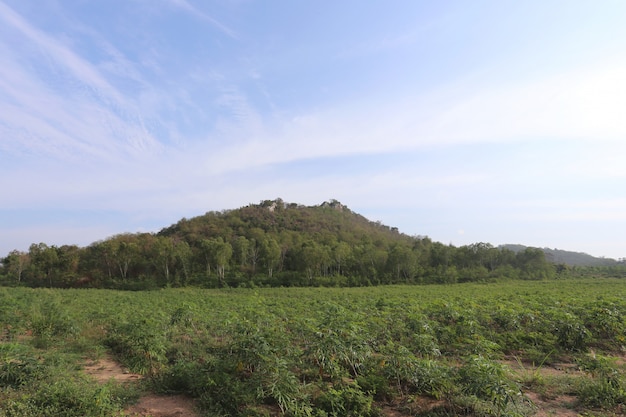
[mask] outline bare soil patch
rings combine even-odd
[[[531,390],[525,389],[523,393],[534,405],[537,410],[533,417],[577,417],[581,414],[575,410],[577,400],[575,396],[565,395],[546,396]],[[523,380],[532,380],[536,378],[554,378],[567,376],[576,377],[581,377],[584,373],[579,370],[577,365],[572,363],[559,363],[543,366],[536,366],[524,364],[514,360],[507,360],[501,362],[510,368],[512,373],[516,375]]]
[[[559,396],[553,399],[547,400],[543,399],[539,394],[532,392],[526,392],[525,395],[534,403],[537,408],[537,411],[534,415],[534,417],[578,417],[580,414],[573,409],[576,399],[575,397],[564,395]]]
[[[557,363],[549,365],[539,366],[524,364],[511,359],[500,361],[500,362],[508,367],[513,373],[524,376],[531,376],[535,374],[547,377],[551,376],[570,375],[582,375],[583,373],[579,370],[577,365],[572,363]]]
[[[168,396],[147,395],[140,398],[136,404],[125,410],[125,415],[132,417],[201,417],[195,410],[195,406],[193,400],[182,395]],[[95,361],[88,363],[84,366],[84,372],[92,377],[100,383],[105,383],[111,380],[122,383],[127,383],[140,380],[143,377],[139,374],[132,373],[124,368],[111,357],[106,356]]]
[[[406,402],[390,403],[382,405],[378,404],[382,410],[382,414],[386,417],[410,417],[420,413],[424,413],[432,410],[445,404],[445,401],[426,397],[413,397],[411,402]]]
[[[175,396],[161,396],[151,395],[142,397],[138,403],[126,410],[126,415],[133,417],[143,417],[147,416],[154,417],[201,417],[196,411],[192,400],[184,396],[177,395]]]
[[[139,380],[143,377],[138,374],[132,373],[125,369],[110,357],[104,357],[93,362],[87,363],[84,367],[85,373],[91,376],[99,382],[104,383],[112,379],[119,382],[126,382]]]

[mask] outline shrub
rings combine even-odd
[[[133,372],[150,375],[155,375],[158,371],[166,363],[167,340],[164,326],[158,322],[140,318],[136,318],[126,322],[113,325],[109,332],[105,342],[113,351],[124,365],[126,366]]]
[[[577,317],[570,313],[566,313],[554,323],[554,329],[557,339],[557,345],[561,348],[568,351],[575,351],[579,352],[587,349],[587,345],[591,338],[591,333]]]
[[[481,400],[489,402],[495,407],[494,411],[496,415],[501,415],[510,406],[522,398],[520,388],[512,381],[508,379],[504,367],[498,363],[486,359],[481,356],[474,356],[467,361],[459,370],[459,380],[462,392],[467,395],[473,396]]]
[[[626,392],[624,382],[619,371],[612,360],[604,356],[598,355],[588,355],[577,360],[581,369],[589,373],[593,376],[593,380],[584,380],[580,385],[578,392],[578,398],[581,403],[588,406],[609,409],[621,404],[626,404]]]
[[[362,392],[359,386],[355,384],[350,384],[337,387],[330,387],[323,392],[319,397],[315,399],[314,403],[316,407],[327,412],[329,417],[367,417],[373,415],[372,404],[374,398]]]

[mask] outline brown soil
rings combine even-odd
[[[166,396],[148,395],[139,399],[138,403],[125,410],[124,414],[131,417],[201,417],[195,410],[193,400],[180,395],[172,396]],[[125,369],[110,357],[104,357],[96,361],[88,363],[84,366],[84,371],[100,383],[105,383],[112,380],[122,383],[127,383],[140,380],[143,376],[132,373]]]
[[[141,375],[137,374],[131,373],[122,367],[110,357],[104,357],[96,361],[88,363],[84,366],[85,373],[91,376],[99,382],[104,383],[112,379],[119,382],[127,382],[141,379]]]
[[[524,395],[533,403],[537,410],[533,417],[576,417],[581,415],[574,408],[576,404],[576,397],[567,395],[558,395],[553,398],[548,398],[530,390],[524,390]],[[566,375],[575,376],[579,376],[583,375],[576,365],[571,363],[558,363],[548,366],[534,367],[530,365],[525,365],[513,360],[502,361],[513,373],[524,379],[531,379],[536,376],[543,377],[556,377]]]
[[[381,406],[382,414],[386,417],[410,417],[420,413],[423,413],[431,411],[445,404],[444,400],[438,400],[426,397],[413,397],[409,403],[404,402],[400,403],[386,404]]]
[[[528,392],[524,394],[534,403],[537,408],[537,411],[534,415],[534,417],[576,417],[581,415],[573,409],[576,399],[575,397],[564,395],[548,400],[542,399],[539,394],[532,392]]]
[[[134,417],[142,417],[146,416],[155,417],[201,417],[195,410],[191,399],[180,395],[174,396],[163,396],[149,395],[141,398],[138,403],[126,410],[126,415]]]

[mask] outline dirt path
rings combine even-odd
[[[574,396],[562,395],[550,400],[542,399],[539,394],[532,392],[526,392],[525,394],[535,405],[538,411],[532,417],[577,417],[581,415],[573,409],[576,399]]]
[[[123,368],[110,357],[103,357],[96,361],[90,362],[84,365],[84,372],[92,377],[102,384],[112,379],[118,382],[126,382],[140,380],[142,375],[131,373]]]
[[[128,416],[135,417],[143,417],[147,416],[154,417],[201,417],[195,410],[192,401],[188,398],[180,395],[174,396],[161,396],[151,395],[142,397],[139,402],[125,411]]]
[[[576,403],[576,397],[562,394],[549,398],[531,390],[524,390],[524,395],[531,400],[537,409],[537,411],[532,417],[576,417],[580,415],[575,409]],[[543,366],[537,367],[529,365],[525,365],[515,360],[509,360],[500,362],[509,367],[513,374],[518,376],[521,380],[527,380],[559,377],[564,376],[581,377],[583,374],[576,365],[569,363],[560,363],[549,366]]]
[[[140,398],[138,402],[134,405],[125,410],[124,414],[130,417],[201,417],[196,411],[192,399],[180,395],[170,396],[147,395]],[[92,377],[100,383],[105,383],[111,380],[122,383],[129,383],[142,379],[141,375],[132,373],[125,369],[109,356],[106,356],[96,361],[88,362],[84,367],[84,372]]]

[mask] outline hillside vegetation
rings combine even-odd
[[[143,289],[190,285],[210,287],[269,286],[359,286],[404,283],[450,283],[507,279],[549,279],[574,272],[568,265],[551,263],[541,249],[525,248],[516,252],[505,247],[497,248],[485,242],[460,247],[434,242],[430,238],[402,234],[397,229],[368,220],[334,199],[315,207],[289,204],[277,199],[249,205],[240,209],[209,213],[189,219],[183,219],[157,233],[120,234],[82,248],[73,245],[51,246],[44,243],[32,244],[28,252],[13,251],[3,259],[0,275],[5,284],[56,287],[72,287],[83,286],[128,289]],[[618,266],[602,274],[624,275],[625,268]]]
[[[557,264],[562,264],[570,266],[615,266],[619,264],[617,260],[609,258],[599,258],[585,253],[546,248],[542,248],[542,250],[546,255],[547,259],[551,262]],[[507,244],[500,247],[510,249],[517,253],[517,252],[525,250],[527,246],[516,244]]]

